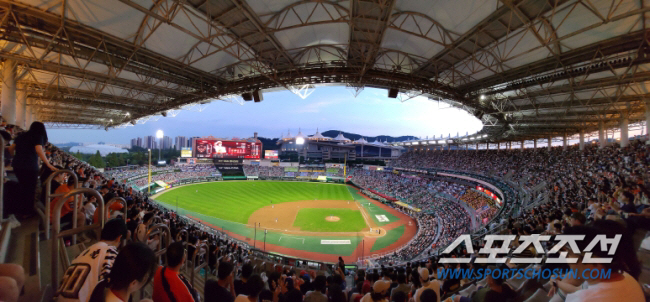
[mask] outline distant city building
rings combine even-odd
[[[181,150],[181,148],[189,146],[188,145],[188,141],[186,137],[184,136],[177,136],[174,142],[175,150]]]
[[[187,147],[192,147],[194,144],[194,140],[199,139],[199,137],[195,136],[194,137],[190,137],[188,140],[188,141]]]
[[[130,144],[131,148],[139,146],[138,145],[138,139],[136,138],[132,139],[131,138],[131,142]]]
[[[165,149],[171,149],[173,147],[172,143],[172,139],[168,136],[164,136],[162,140],[162,148]]]
[[[138,137],[137,140],[137,146],[139,147],[143,147],[143,139],[140,137]]]
[[[144,138],[143,145],[144,143],[143,147],[149,149],[155,149],[156,145],[156,138],[153,136],[145,136]]]

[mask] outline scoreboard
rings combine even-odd
[[[213,158],[236,159],[260,159],[262,148],[262,144],[258,142],[238,141],[211,139],[197,139],[193,141],[192,150],[195,158]]]

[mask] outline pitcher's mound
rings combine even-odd
[[[339,217],[335,216],[327,216],[326,219],[326,221],[331,222],[337,222],[341,219]]]

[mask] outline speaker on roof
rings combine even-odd
[[[391,98],[397,98],[399,90],[396,88],[390,88],[388,92],[388,97]]]
[[[259,102],[263,101],[263,95],[261,91],[259,90],[254,90],[252,94],[254,101],[255,102]]]
[[[242,96],[243,100],[246,101],[252,101],[253,99],[252,93],[243,93]]]

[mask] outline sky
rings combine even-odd
[[[77,142],[100,142],[120,144],[129,144],[132,138],[154,135],[161,128],[166,136],[212,136],[224,138],[237,137],[251,137],[255,131],[261,137],[275,138],[286,135],[289,129],[292,135],[296,135],[299,129],[306,135],[314,134],[317,129],[321,132],[329,130],[340,130],[367,136],[387,135],[394,136],[412,135],[418,137],[445,136],[478,132],[482,127],[481,122],[469,113],[423,97],[412,98],[404,102],[387,97],[387,90],[383,89],[365,88],[355,99],[350,89],[339,86],[316,87],[312,94],[304,100],[287,90],[264,93],[264,99],[261,103],[246,102],[242,105],[215,100],[204,107],[203,111],[193,110],[181,110],[176,117],[167,117],[157,116],[158,120],[120,129],[99,130],[55,129],[48,130],[49,140],[54,143]]]

